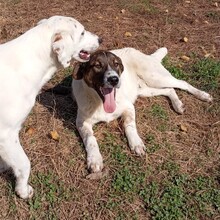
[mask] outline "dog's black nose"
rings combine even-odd
[[[98,39],[99,44],[101,44],[103,41],[103,39],[101,38]]]
[[[113,86],[117,85],[119,81],[119,78],[116,76],[112,76],[108,78],[108,82]]]

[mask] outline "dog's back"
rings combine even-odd
[[[159,49],[151,55],[147,55],[133,48],[125,48],[111,51],[122,59],[123,64],[125,68],[129,69],[129,74],[134,74],[137,78],[136,83],[142,85],[146,85],[152,87],[157,87],[157,83],[159,75],[157,74],[161,74],[165,75],[170,76],[170,73],[165,69],[161,63],[162,59],[166,56],[167,52],[167,49],[163,47]]]

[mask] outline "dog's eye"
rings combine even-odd
[[[81,34],[81,36],[84,36],[85,32],[84,30]]]
[[[100,69],[102,68],[101,64],[99,63],[98,63],[94,65],[95,68]]]
[[[114,65],[116,67],[120,66],[119,65],[119,63],[115,62]]]

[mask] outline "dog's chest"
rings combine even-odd
[[[103,110],[99,111],[98,111],[93,115],[92,120],[93,118],[94,123],[97,123],[101,121],[103,122],[107,122],[107,123],[116,119],[119,117],[120,117],[121,113],[117,111],[116,111],[113,113],[107,113]]]

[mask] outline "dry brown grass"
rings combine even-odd
[[[23,201],[14,195],[13,187],[8,183],[13,183],[13,177],[9,173],[1,174],[0,179],[1,192],[0,197],[1,210],[0,219],[117,219],[121,210],[127,214],[124,218],[128,219],[136,214],[139,219],[146,219],[151,217],[140,198],[134,196],[132,202],[127,198],[127,194],[111,196],[114,174],[123,166],[113,158],[114,150],[117,146],[121,146],[121,152],[126,156],[125,163],[134,162],[134,167],[140,166],[140,170],[148,172],[147,182],[165,180],[170,174],[168,169],[162,169],[168,162],[172,162],[179,166],[180,172],[192,177],[200,175],[219,179],[219,145],[220,139],[219,90],[213,92],[214,104],[203,103],[185,92],[178,91],[178,95],[186,106],[186,112],[182,115],[177,115],[172,109],[168,100],[163,97],[139,99],[136,104],[137,124],[140,135],[149,147],[149,134],[153,136],[157,149],[149,154],[148,158],[139,158],[129,152],[120,120],[105,124],[96,125],[95,132],[105,161],[105,165],[109,170],[108,176],[100,180],[87,180],[86,157],[81,140],[75,128],[76,106],[71,97],[42,92],[37,99],[36,104],[26,121],[20,135],[22,143],[32,165],[30,183],[34,186],[36,195],[32,203]],[[66,15],[74,17],[84,24],[86,28],[103,37],[104,41],[102,48],[107,49],[126,47],[134,47],[144,52],[149,53],[162,46],[166,46],[169,51],[169,57],[175,63],[179,64],[179,57],[183,55],[190,56],[192,62],[195,57],[203,58],[206,52],[216,59],[220,59],[220,24],[219,7],[214,6],[215,1],[179,1],[150,1],[151,8],[140,11],[134,7],[138,0],[122,1],[65,1],[59,0],[50,1],[16,0],[0,1],[0,43],[5,42],[18,36],[33,26],[41,19],[56,14]],[[167,116],[166,121],[151,114],[154,105],[159,105],[164,109]],[[49,137],[49,133],[55,129],[60,135],[60,141],[54,141]],[[59,72],[51,82],[55,85],[62,80],[65,72]],[[111,200],[120,205],[119,211],[105,206]],[[47,196],[51,193],[47,190],[54,184],[51,197],[57,201],[50,202]],[[186,43],[180,41],[185,35],[190,40]],[[132,37],[125,37],[126,30],[131,33]],[[184,125],[188,131],[181,131],[180,125]],[[31,134],[27,132],[29,128],[34,128]],[[34,206],[33,202],[39,203],[40,207]],[[56,194],[58,189],[62,191],[61,195]],[[121,9],[125,9],[125,13],[121,13]],[[49,177],[49,185],[46,184]]]

